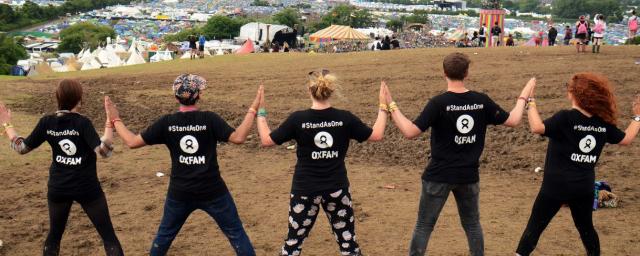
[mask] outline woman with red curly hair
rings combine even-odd
[[[599,239],[592,221],[592,210],[594,199],[595,166],[606,143],[624,145],[629,145],[637,135],[640,129],[640,94],[635,100],[633,107],[634,116],[625,133],[617,128],[617,108],[611,86],[605,77],[589,73],[580,73],[573,76],[567,87],[568,97],[572,104],[572,110],[562,110],[543,122],[539,114],[533,97],[529,101],[528,117],[531,131],[549,138],[545,167],[545,171],[541,189],[534,204],[529,221],[518,245],[517,255],[525,256],[530,254],[536,247],[539,237],[562,205],[567,204],[570,208],[572,216],[588,255],[591,256],[600,255]]]

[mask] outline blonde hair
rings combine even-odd
[[[323,75],[322,72],[314,72],[310,75],[309,90],[313,98],[320,101],[328,100],[336,90],[336,84],[337,78],[331,74],[327,74]]]

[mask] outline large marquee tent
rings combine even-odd
[[[316,32],[310,36],[310,40],[314,42],[326,41],[339,40],[369,40],[370,37],[348,26],[335,25],[331,25],[331,26]]]

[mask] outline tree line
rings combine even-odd
[[[132,0],[67,0],[62,5],[56,6],[52,5],[42,6],[30,1],[26,1],[23,5],[15,9],[6,4],[0,4],[0,31],[9,31],[26,27],[36,24],[56,19],[67,14],[72,14],[104,8],[108,6],[120,4],[129,4]]]

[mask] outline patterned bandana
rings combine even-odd
[[[198,99],[200,91],[205,89],[207,81],[202,77],[197,75],[189,74],[182,74],[176,78],[173,84],[173,90],[175,95],[177,99],[183,100],[187,102],[194,102]]]

